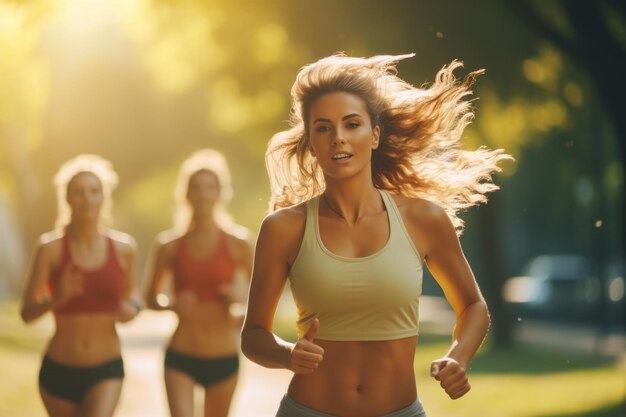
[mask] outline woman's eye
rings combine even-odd
[[[359,127],[359,123],[355,122],[350,122],[348,125],[348,127],[354,129],[352,128],[356,128]]]
[[[321,125],[323,126],[319,126],[316,128],[316,132],[325,132],[329,129],[327,128],[329,127]]]

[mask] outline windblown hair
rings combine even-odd
[[[230,215],[226,210],[227,205],[232,198],[233,194],[230,172],[227,163],[226,159],[223,154],[215,150],[209,149],[203,149],[195,152],[182,163],[178,176],[174,191],[175,208],[174,213],[174,228],[177,233],[182,234],[188,231],[193,224],[193,212],[187,198],[190,181],[193,175],[199,172],[204,171],[211,173],[217,178],[220,189],[220,197],[214,208],[214,215],[217,223],[226,230],[230,231],[234,228],[241,227],[236,224]]]
[[[71,209],[67,201],[67,195],[68,187],[73,178],[82,173],[90,173],[96,176],[99,180],[101,184],[103,196],[103,203],[100,214],[100,221],[107,225],[111,225],[113,220],[112,215],[112,193],[118,183],[118,177],[113,168],[111,162],[95,154],[80,154],[62,165],[56,174],[53,181],[56,189],[57,197],[58,214],[55,223],[55,228],[62,228],[68,225],[71,220]]]
[[[448,214],[460,234],[464,224],[457,214],[464,209],[487,201],[486,194],[499,189],[492,181],[492,173],[501,171],[498,162],[512,158],[501,150],[490,150],[484,147],[471,151],[461,149],[460,140],[464,129],[473,119],[471,102],[466,99],[476,78],[483,70],[471,72],[460,82],[452,73],[463,65],[456,60],[438,72],[434,83],[427,88],[417,88],[397,77],[396,62],[414,55],[381,56],[358,58],[337,54],[320,60],[301,69],[291,90],[292,104],[290,122],[291,128],[274,135],[270,141],[266,156],[266,167],[269,175],[272,194],[270,210],[299,203],[322,193],[326,187],[323,175],[308,141],[309,115],[311,106],[317,98],[332,92],[345,92],[357,95],[364,100],[373,126],[380,126],[380,145],[372,154],[372,176],[375,187],[406,196],[423,198],[439,204]]]

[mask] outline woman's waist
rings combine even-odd
[[[297,387],[302,389],[306,392],[320,392],[335,397],[339,395],[348,398],[362,398],[384,392],[397,393],[407,389],[412,395],[416,392],[414,371],[411,363],[404,366],[400,366],[394,371],[388,368],[365,365],[360,370],[337,366],[333,369],[329,366],[324,367],[321,365],[317,370],[310,374],[295,374],[289,387]]]
[[[413,363],[415,348],[415,337],[390,341],[364,342],[351,341],[347,342],[333,342],[318,340],[314,342],[324,348],[324,357],[317,370],[310,374],[296,374],[290,383],[289,394],[294,400],[315,409],[323,410],[341,404],[341,408],[334,410],[334,414],[342,415],[351,410],[359,410],[367,415],[374,411],[373,415],[380,415],[403,407],[415,400],[416,390]]]
[[[46,353],[50,358],[58,362],[73,365],[86,366],[97,365],[103,362],[117,358],[121,356],[121,348],[119,338],[115,332],[105,331],[101,333],[95,332],[90,332],[83,334],[76,332],[58,332],[53,336],[48,345]]]
[[[384,415],[403,408],[415,401],[417,394],[414,374],[411,366],[407,366],[395,373],[385,370],[381,373],[377,373],[375,368],[357,372],[343,370],[333,371],[322,371],[318,373],[319,369],[310,375],[295,374],[289,386],[288,394],[294,401],[313,409],[334,415],[362,417]]]

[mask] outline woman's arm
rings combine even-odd
[[[301,214],[288,210],[284,210],[272,214],[265,219],[260,230],[254,257],[253,269],[248,300],[248,308],[242,332],[242,352],[252,361],[269,368],[286,368],[298,373],[310,373],[316,369],[323,356],[323,349],[312,342],[317,328],[315,324],[305,337],[293,344],[283,340],[272,332],[272,325],[276,308],[284,287],[288,273],[289,262],[300,243],[304,223]]]
[[[136,261],[137,245],[135,240],[129,235],[119,234],[123,236],[120,241],[116,242],[118,250],[123,260],[127,275],[127,285],[123,299],[121,301],[116,317],[117,321],[124,323],[130,321],[138,315],[141,309],[141,304],[136,281]]]
[[[427,208],[420,210],[421,221],[426,220],[427,225],[424,229],[428,248],[426,259],[428,268],[441,287],[456,316],[456,323],[454,328],[452,344],[445,356],[433,362],[431,372],[452,399],[456,399],[467,393],[470,388],[466,374],[467,367],[484,339],[490,323],[489,313],[472,271],[464,255],[457,235],[453,225],[445,211],[430,202]]]
[[[229,250],[235,261],[236,265],[235,280],[231,283],[222,285],[218,289],[220,295],[223,301],[228,304],[231,317],[236,328],[240,330],[244,322],[248,291],[252,272],[253,247],[253,243],[250,239],[246,239],[238,236],[229,235]]]
[[[236,264],[236,271],[235,280],[231,283],[222,285],[218,289],[219,293],[224,301],[230,305],[236,305],[235,310],[240,311],[236,315],[236,319],[240,320],[240,325],[243,321],[243,313],[245,306],[252,271],[253,253],[253,244],[249,239],[245,239],[234,235],[228,235],[228,249]]]
[[[40,317],[49,311],[61,305],[71,298],[82,293],[82,277],[69,262],[62,273],[58,288],[53,297],[50,297],[45,288],[45,282],[51,275],[54,258],[54,243],[50,242],[44,235],[39,240],[35,248],[28,270],[26,277],[26,283],[22,295],[20,315],[23,320],[28,323]]]
[[[153,258],[148,260],[148,280],[146,289],[145,298],[147,308],[158,311],[169,310],[174,310],[173,303],[163,304],[159,303],[158,297],[161,293],[161,289],[166,279],[171,277],[171,261],[173,254],[174,242],[162,243],[161,243],[158,237],[153,252]]]

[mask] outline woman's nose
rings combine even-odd
[[[345,139],[343,132],[339,129],[337,129],[334,136],[333,137],[333,144],[342,144],[346,142]]]

